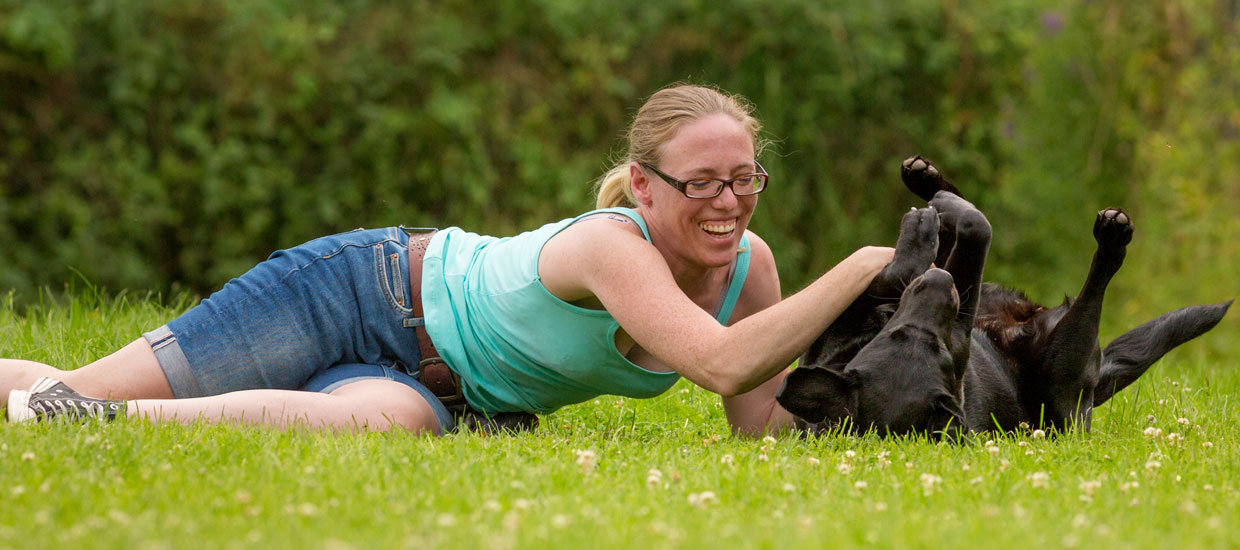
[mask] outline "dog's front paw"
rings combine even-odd
[[[918,154],[903,161],[901,168],[901,177],[903,182],[910,191],[927,202],[933,198],[936,192],[942,189],[943,178],[939,171],[929,161]]]
[[[1127,214],[1118,208],[1111,207],[1098,212],[1093,231],[1094,236],[1100,247],[1124,247],[1131,241],[1134,229],[1132,220]]]
[[[897,296],[910,281],[924,272],[935,259],[938,246],[940,219],[938,213],[934,208],[911,209],[902,219],[901,230],[892,262],[876,277],[877,286],[883,286],[884,295]]]

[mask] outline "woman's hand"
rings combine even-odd
[[[866,246],[856,251],[847,258],[842,263],[856,263],[859,270],[863,272],[869,272],[871,278],[876,275],[894,259],[895,248],[890,247]]]

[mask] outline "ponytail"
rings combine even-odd
[[[596,184],[595,188],[597,197],[595,207],[599,209],[617,207],[636,207],[636,201],[632,194],[630,183],[630,170],[628,162],[616,166],[603,175]]]

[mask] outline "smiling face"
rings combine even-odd
[[[709,199],[688,198],[657,175],[643,168],[635,161],[630,167],[634,195],[638,202],[638,210],[649,226],[654,242],[669,258],[669,264],[678,263],[685,267],[712,268],[729,265],[735,256],[739,242],[757,203],[757,195],[738,197],[726,186],[720,195]],[[730,179],[739,175],[756,172],[754,142],[743,126],[729,115],[711,114],[686,124],[661,147],[661,158],[655,167],[668,175],[681,180],[704,178]]]

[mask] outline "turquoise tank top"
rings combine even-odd
[[[614,336],[620,325],[607,311],[582,308],[556,298],[543,285],[536,269],[541,249],[550,238],[583,217],[603,212],[617,213],[635,220],[649,242],[649,232],[639,213],[626,207],[592,211],[511,237],[499,238],[474,234],[455,227],[438,231],[429,243],[423,263],[422,292],[426,329],[443,359],[460,376],[464,395],[471,407],[487,413],[525,411],[543,414],[605,394],[644,398],[660,395],[679,380],[678,373],[649,371],[627,360],[615,347]],[[742,239],[728,289],[715,318],[726,325],[743,285],[748,265],[748,235]]]

